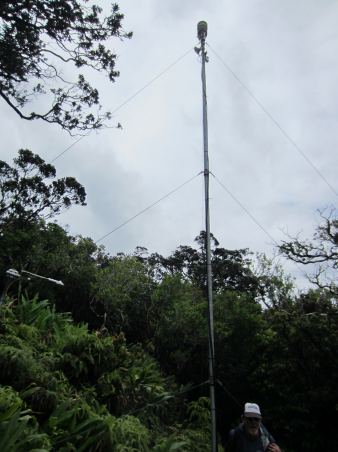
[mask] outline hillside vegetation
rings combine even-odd
[[[85,189],[73,178],[56,179],[55,169],[29,150],[21,150],[13,165],[0,161],[1,192],[0,211],[0,284],[6,288],[0,314],[0,446],[1,452],[24,451],[210,451],[208,364],[208,333],[204,239],[203,231],[195,238],[196,248],[180,245],[169,257],[149,253],[139,246],[133,254],[111,256],[91,239],[72,235],[55,222],[55,217],[73,204],[85,204]],[[338,419],[338,315],[335,279],[335,254],[337,221],[332,211],[325,228],[318,231],[314,243],[291,241],[281,246],[280,252],[303,261],[317,250],[327,251],[325,264],[330,271],[330,282],[317,275],[317,288],[298,295],[289,277],[264,256],[258,256],[258,265],[253,266],[249,249],[226,250],[212,237],[212,258],[214,299],[217,413],[220,451],[222,441],[239,420],[245,402],[250,401],[260,404],[266,426],[284,450],[289,452],[334,451],[338,440],[337,430],[333,427]],[[10,268],[29,272],[63,282],[63,286],[22,274],[20,278],[8,280],[5,272]]]

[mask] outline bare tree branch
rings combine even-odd
[[[327,290],[334,296],[338,296],[338,277],[337,273],[338,267],[338,218],[336,214],[336,208],[332,206],[318,211],[323,221],[317,225],[312,241],[307,240],[303,241],[300,240],[300,233],[295,237],[291,237],[288,233],[286,234],[292,240],[283,242],[278,247],[279,254],[284,256],[293,261],[301,264],[314,266],[314,270],[313,274],[307,274],[309,281],[314,284],[320,289]]]

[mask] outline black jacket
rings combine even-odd
[[[236,429],[231,430],[229,435],[228,440],[225,446],[225,452],[236,452],[237,446],[241,442],[241,438],[244,434],[244,424],[240,424]],[[278,444],[270,434],[265,427],[261,424],[260,428],[261,432],[261,436],[263,447],[264,452],[270,443]]]

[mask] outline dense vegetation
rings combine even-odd
[[[74,203],[85,204],[85,190],[74,178],[56,179],[55,169],[27,150],[21,150],[13,166],[0,161],[1,202],[0,207],[0,284],[7,289],[0,313],[0,451],[149,451],[210,451],[207,374],[208,342],[204,240],[203,230],[196,239],[196,248],[181,245],[168,257],[149,253],[139,246],[132,255],[111,256],[89,238],[71,235],[54,221],[55,217]],[[335,279],[338,222],[332,210],[312,242],[300,242],[298,238],[282,244],[278,251],[311,265],[315,253],[325,259],[326,277],[320,268],[314,280],[319,288],[297,295],[290,278],[263,256],[258,257],[259,265],[253,268],[248,249],[225,250],[213,236],[213,262],[216,374],[221,384],[216,387],[219,442],[238,421],[244,402],[253,401],[260,405],[268,428],[285,451],[333,451],[338,441],[337,430],[332,427],[338,419],[338,315]],[[63,281],[63,287],[38,278],[7,280],[6,271],[11,268]]]

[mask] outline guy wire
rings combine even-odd
[[[274,243],[276,247],[277,246],[278,248],[278,245],[276,241],[273,238],[248,211],[235,197],[217,178],[210,170],[210,173],[216,180],[227,192],[242,208],[255,222],[268,236]],[[303,271],[297,264],[297,263],[290,259],[289,259],[300,271],[304,276],[306,276],[306,272]]]
[[[107,234],[96,241],[95,243],[97,243],[105,238],[117,230],[143,213],[164,199],[184,186],[204,172],[202,171],[196,175],[175,189],[157,201],[140,212],[119,226]]]
[[[180,395],[202,386],[208,384],[208,381],[182,391],[178,393],[172,395],[168,397],[163,400],[149,404],[139,409],[133,411],[115,419],[115,422],[128,416],[130,416],[136,413],[144,410],[150,407],[163,403]],[[81,432],[80,432],[62,440],[56,442],[49,446],[47,447],[49,448],[54,447],[54,446],[63,442],[68,441],[73,438],[81,436],[89,432],[98,428],[100,426],[96,426]]]
[[[194,49],[192,48],[191,48],[183,55],[159,74],[142,88],[133,95],[113,111],[111,114],[112,115],[116,112],[131,100],[156,80],[167,71],[182,59],[190,52]],[[64,151],[51,161],[50,163],[52,163],[65,153],[72,147],[80,141],[81,139],[90,134],[90,132],[88,132],[88,133],[82,136],[78,139],[70,146]]]
[[[250,95],[263,110],[270,118],[281,131],[293,145],[302,155],[318,174],[325,182],[338,197],[337,192],[330,184],[314,165],[304,153],[296,144],[290,137],[282,128],[270,114],[257,99],[249,90],[237,76],[220,57],[211,47],[207,42],[208,46],[213,52],[216,56],[243,87]]]

